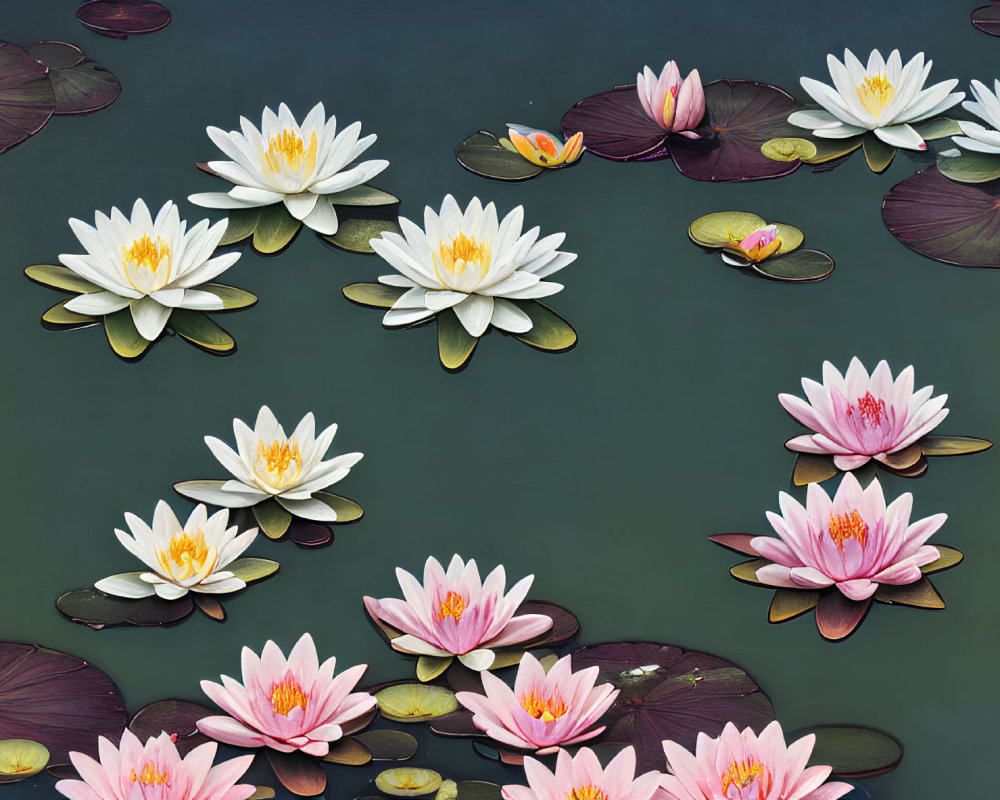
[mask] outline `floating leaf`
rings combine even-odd
[[[176,744],[180,754],[184,756],[196,747],[209,741],[209,738],[200,732],[197,727],[197,721],[217,713],[198,704],[176,699],[169,699],[155,702],[146,706],[136,713],[127,727],[142,742],[166,732]]]
[[[130,308],[128,307],[104,316],[105,335],[114,352],[120,357],[126,360],[134,360],[143,355],[151,343],[140,335],[134,323]]]
[[[236,343],[232,336],[221,327],[206,312],[177,308],[172,311],[169,320],[169,325],[175,332],[187,341],[208,352],[219,355],[231,354],[236,348]]]
[[[983,183],[993,181],[1000,177],[1000,155],[962,151],[961,156],[946,156],[940,153],[937,159],[937,169],[946,177],[952,180],[964,183]]]
[[[964,555],[960,550],[942,545],[936,545],[940,555],[938,559],[930,563],[923,566],[920,570],[925,574],[930,574],[946,570],[958,565],[964,560]]]
[[[0,740],[0,783],[9,783],[19,781],[37,774],[43,770],[49,762],[50,754],[47,748],[39,742],[29,739],[13,738]]]
[[[854,632],[864,619],[871,605],[871,598],[861,601],[854,601],[847,598],[834,586],[822,592],[816,608],[816,621],[818,630],[823,637],[832,641],[839,641],[844,639]]]
[[[81,6],[77,12],[77,19],[88,29],[96,33],[118,39],[127,39],[129,35],[135,35],[152,33],[166,27],[171,19],[169,11],[159,3],[148,0],[93,0]]]
[[[326,774],[319,760],[298,751],[283,753],[266,747],[264,752],[276,776],[283,786],[294,794],[305,796],[312,796],[320,794],[325,790],[327,782]]]
[[[820,593],[816,591],[778,588],[773,598],[769,610],[769,621],[773,623],[780,623],[794,618],[815,608],[819,600]]]
[[[84,327],[100,322],[100,318],[79,314],[66,310],[65,306],[68,300],[55,304],[45,312],[41,319],[43,327],[54,329],[70,329]]]
[[[949,436],[925,436],[919,442],[922,451],[925,456],[945,456],[969,454],[983,451],[991,448],[993,443],[984,439],[973,437]]]
[[[436,657],[434,656],[420,656],[417,661],[416,672],[417,677],[420,681],[425,682],[430,681],[437,677],[450,667],[453,661],[453,656]]]
[[[795,731],[786,737],[790,741],[812,733],[817,737],[808,762],[808,766],[827,765],[833,768],[832,778],[868,778],[888,773],[898,767],[904,755],[903,745],[892,735],[884,731],[866,726],[840,725],[820,725]]]
[[[252,506],[252,512],[259,526],[266,536],[272,539],[278,539],[286,533],[292,521],[292,515],[272,497]]]
[[[274,574],[279,568],[278,562],[267,559],[252,557],[243,557],[235,560],[225,567],[226,571],[232,572],[234,576],[248,583],[260,580]]]
[[[561,125],[563,136],[567,139],[579,131],[583,131],[583,143],[589,152],[601,158],[620,161],[631,160],[655,160],[671,157],[667,145],[667,134],[646,114],[639,100],[637,86],[632,84],[585,98],[576,103],[562,118]]]
[[[707,537],[712,541],[733,551],[755,557],[759,555],[749,543],[757,536],[753,534],[730,533],[726,534],[717,534]]]
[[[371,750],[373,760],[381,760],[400,761],[409,759],[415,755],[419,747],[417,739],[410,734],[400,731],[383,729],[363,732],[354,736]]]
[[[793,483],[798,486],[825,481],[839,473],[832,456],[828,456],[806,453],[798,453],[793,472]]]
[[[81,63],[86,57],[85,53],[78,47],[68,43],[57,41],[40,41],[24,47],[25,51],[34,59],[43,65],[55,70],[69,69]]]
[[[915,123],[911,125],[922,138],[926,140],[934,140],[957,135],[964,135],[959,122],[953,119],[942,117],[937,117],[926,121]]]
[[[742,582],[757,586],[766,586],[762,582],[757,579],[756,574],[757,570],[774,562],[767,559],[760,558],[742,562],[731,567],[729,572],[733,577]]]
[[[901,585],[880,584],[874,595],[875,600],[889,604],[896,604],[933,609],[945,609],[945,602],[930,581],[925,577],[912,583]]]
[[[454,780],[446,779],[442,783],[435,795],[435,800],[458,800],[458,785]]]
[[[921,447],[918,441],[901,450],[888,454],[884,460],[885,465],[895,470],[905,470],[915,465],[922,455]]]
[[[498,139],[492,132],[480,131],[466,138],[456,147],[455,154],[459,163],[470,172],[488,178],[505,181],[521,181],[535,177],[544,171],[544,168],[529,161],[519,154],[503,147]]]
[[[442,780],[440,773],[429,769],[413,767],[398,767],[382,771],[375,777],[375,786],[384,793],[391,796],[406,797],[425,795],[436,791],[441,786]]]
[[[353,216],[340,219],[336,234],[321,236],[324,240],[337,247],[352,252],[370,254],[375,252],[369,244],[371,239],[380,237],[385,231],[399,234],[401,230],[396,219],[386,219],[375,217]]]
[[[372,759],[371,751],[367,746],[353,737],[346,737],[331,743],[328,754],[322,757],[323,762],[353,766],[359,766],[369,763]]]
[[[258,303],[258,297],[252,293],[235,287],[221,284],[208,283],[198,286],[198,290],[210,293],[223,300],[223,310],[236,310],[250,307]]]
[[[336,513],[338,519],[332,524],[350,524],[358,521],[364,516],[364,510],[360,504],[347,498],[321,491],[313,492],[312,498],[323,502]]]
[[[791,137],[769,139],[761,147],[761,153],[771,160],[784,162],[800,160],[807,161],[816,157],[818,153],[816,145],[808,139]]]
[[[896,148],[882,141],[873,132],[867,132],[862,138],[862,147],[868,165],[872,172],[880,173],[886,170],[891,163],[896,153]]]
[[[536,349],[551,352],[565,352],[575,347],[578,341],[577,333],[570,323],[547,306],[535,300],[512,300],[514,304],[532,320],[532,329],[522,334],[511,334],[518,340]]]
[[[993,36],[1000,36],[1000,3],[995,2],[988,5],[981,6],[975,9],[972,13],[971,19],[974,26],[981,31]]]
[[[273,788],[265,786],[257,786],[255,792],[247,800],[272,800],[275,796],[275,792]]]
[[[458,800],[501,800],[502,796],[502,791],[500,786],[494,783],[475,780],[457,782],[457,792]]]
[[[296,519],[292,523],[289,529],[289,536],[294,543],[302,547],[311,548],[322,547],[332,543],[334,537],[330,528],[325,524],[314,523]]]
[[[224,622],[227,617],[227,613],[219,600],[213,597],[204,595],[199,593],[192,593],[192,599],[196,607],[204,613],[205,615],[218,622]]]
[[[283,202],[279,202],[262,208],[258,222],[253,235],[253,248],[261,254],[276,254],[288,246],[302,227],[302,223],[288,212]]]
[[[431,721],[430,728],[434,733],[445,736],[474,737],[484,735],[483,731],[474,725],[472,721],[473,717],[472,713],[463,708],[451,713],[438,717]]]
[[[553,621],[553,627],[535,639],[523,643],[519,650],[547,645],[561,644],[573,638],[579,632],[580,626],[579,619],[570,611],[556,604],[544,601],[527,599],[517,609],[517,615],[534,614],[541,614],[550,617]]]
[[[802,282],[820,280],[830,275],[835,267],[835,263],[829,255],[821,251],[809,249],[800,249],[781,255],[776,255],[750,265],[751,269],[768,278],[785,281]]]
[[[375,696],[382,716],[397,722],[419,722],[453,712],[459,707],[454,693],[442,687],[416,683],[405,683],[391,686],[376,692]]]
[[[194,607],[193,600],[187,595],[176,600],[167,601],[154,595],[146,598],[130,599],[112,597],[92,588],[66,592],[57,599],[56,606],[61,613],[73,621],[98,629],[125,624],[141,626],[158,626],[176,623],[190,615]]]
[[[462,369],[472,357],[478,343],[479,339],[470,335],[458,318],[453,309],[449,308],[438,313],[436,317],[437,327],[438,351],[440,362],[445,369],[451,372],[456,372]]]
[[[725,247],[740,241],[755,231],[767,225],[764,219],[755,214],[739,211],[713,212],[699,217],[691,223],[688,229],[689,238],[701,247],[714,248]]]
[[[90,59],[85,59],[69,68],[59,68],[43,60],[54,46],[63,43],[47,42],[40,43],[48,46],[42,59],[38,56],[32,46],[28,51],[34,58],[49,67],[48,77],[52,88],[55,101],[54,115],[85,115],[101,110],[111,105],[121,95],[121,85],[115,75]],[[64,47],[77,53],[82,56],[82,51],[72,45],[63,44]],[[57,60],[67,62],[73,57],[67,54]]]
[[[885,469],[893,474],[903,477],[914,478],[922,475],[928,470],[928,461],[921,455],[915,463],[908,467],[894,468],[886,464],[880,465]]]
[[[220,246],[230,245],[242,241],[252,235],[256,230],[263,210],[263,207],[230,210],[228,214],[228,222],[226,230],[219,242]]]
[[[48,76],[47,68],[34,59],[23,49],[8,42],[0,42],[0,154],[41,130],[54,113],[56,101]]]
[[[968,184],[955,182],[943,176],[937,167],[932,166],[903,181],[892,188],[883,200],[882,211],[883,220],[890,233],[905,246],[932,259],[950,264],[978,267],[1000,267],[1000,187],[996,184]]]
[[[388,309],[406,292],[406,288],[388,286],[378,283],[354,283],[343,287],[342,291],[345,297],[352,302],[363,306]]]
[[[61,265],[54,265],[39,264],[26,267],[24,271],[26,276],[31,280],[41,285],[76,294],[81,293],[91,293],[103,291],[102,288],[81,277],[71,270]]]

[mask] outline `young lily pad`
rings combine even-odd
[[[215,355],[229,355],[236,351],[236,343],[232,336],[221,327],[207,314],[201,311],[177,308],[172,311],[169,320],[169,326],[179,335],[187,341],[199,348]]]
[[[338,211],[339,222],[336,234],[321,236],[323,240],[343,250],[357,253],[370,254],[375,253],[369,243],[371,239],[380,237],[383,233],[388,232],[399,234],[401,230],[397,222],[398,214],[393,213],[391,219],[382,214],[363,214],[367,209],[356,210],[352,208],[353,213],[349,216],[343,211]]]
[[[149,704],[135,714],[127,727],[142,743],[167,731],[183,757],[196,747],[209,741],[209,738],[200,732],[197,727],[197,721],[217,713],[201,705],[177,699],[168,699]]]
[[[391,686],[376,692],[375,696],[382,716],[397,722],[420,722],[452,712],[459,707],[454,693],[445,688],[421,683],[406,683]]]
[[[693,751],[699,731],[711,736],[718,736],[727,722],[732,722],[739,728],[750,727],[758,732],[775,718],[771,702],[753,680],[739,665],[706,653],[687,651],[673,645],[650,642],[617,642],[583,647],[572,653],[573,668],[578,671],[594,665],[599,667],[598,683],[610,682],[620,690],[618,698],[601,720],[609,727],[603,737],[605,741],[629,744],[635,746],[638,771],[663,768],[662,741],[670,739]]]
[[[0,740],[0,784],[17,782],[37,774],[43,770],[49,762],[50,754],[45,746],[34,740],[16,738]]]
[[[388,761],[403,761],[413,757],[419,749],[418,740],[410,734],[400,731],[382,729],[369,731],[355,735],[354,738],[362,742],[371,752],[373,760]]]
[[[360,504],[347,498],[321,491],[313,492],[313,499],[321,501],[331,508],[336,513],[337,517],[331,524],[352,524],[360,520],[364,514],[364,510]]]
[[[770,160],[787,162],[794,161],[808,161],[815,158],[818,154],[818,150],[815,144],[808,139],[795,137],[784,137],[767,140],[761,147],[761,153]]]
[[[997,183],[979,184],[958,183],[945,177],[937,167],[932,166],[894,186],[884,198],[882,208],[883,221],[891,234],[909,249],[943,263],[975,267],[1000,267],[1000,187]]]
[[[750,265],[751,269],[768,278],[785,281],[814,281],[828,277],[835,268],[835,263],[831,257],[822,251],[807,249],[800,249],[783,255],[773,256],[762,261]]]
[[[342,291],[345,297],[353,303],[367,307],[388,309],[406,292],[405,288],[389,286],[378,283],[354,283],[344,287]]]
[[[101,35],[124,40],[130,35],[148,34],[160,30],[168,25],[171,20],[170,12],[161,4],[147,0],[91,0],[80,7],[77,12],[77,18],[84,27]]]
[[[262,502],[255,504],[251,509],[258,525],[268,538],[275,539],[281,538],[288,530],[293,518],[291,514],[272,497]]]
[[[63,330],[81,328],[100,323],[100,318],[75,313],[67,310],[64,305],[70,301],[65,300],[51,307],[42,315],[41,321],[43,328],[54,330]]]
[[[75,294],[90,293],[102,291],[100,287],[81,277],[64,266],[58,265],[37,264],[26,267],[24,271],[26,276],[34,282],[44,286]]]
[[[589,152],[599,157],[616,161],[639,160],[657,160],[671,157],[667,144],[667,132],[661,128],[646,114],[640,102],[636,85],[632,84],[591,96],[579,101],[564,114],[561,123],[562,136],[567,139],[579,131],[583,131],[583,143]]]
[[[256,208],[238,209],[230,210],[228,216],[228,224],[225,232],[219,242],[219,246],[225,246],[241,242],[254,234],[261,217],[263,209],[261,206]]]
[[[192,613],[195,604],[189,594],[176,600],[168,601],[155,596],[138,599],[128,599],[109,596],[95,589],[69,591],[57,598],[56,607],[61,613],[72,621],[97,629],[127,624],[139,626],[158,626],[174,624],[184,619]]]
[[[975,9],[972,13],[971,19],[974,26],[981,31],[993,36],[1000,36],[1000,3],[994,2],[987,5],[981,6]]]
[[[290,245],[302,227],[301,221],[292,216],[287,210],[283,202],[279,202],[274,204],[263,207],[253,234],[253,247],[259,253],[267,255],[277,254]]]
[[[947,156],[939,154],[937,160],[937,168],[946,178],[963,183],[986,183],[1000,178],[1000,155],[964,151],[958,156]]]
[[[385,794],[398,797],[411,797],[429,794],[438,790],[442,782],[442,776],[438,772],[429,769],[412,767],[398,767],[382,771],[375,777],[375,786]]]
[[[278,571],[280,565],[276,562],[271,560],[253,557],[241,557],[226,566],[226,570],[232,572],[234,576],[248,583],[264,579]]]
[[[238,288],[222,284],[207,283],[199,286],[198,290],[213,294],[223,301],[223,310],[237,310],[251,307],[258,302],[258,297],[252,293]]]
[[[733,246],[755,231],[770,224],[756,214],[738,211],[712,212],[698,218],[691,223],[688,230],[689,238],[700,246],[708,248],[730,248],[736,255],[741,252]],[[800,229],[785,223],[770,223],[776,227],[776,236],[782,241],[775,255],[782,255],[796,250],[801,244],[805,236]]]
[[[833,767],[832,778],[867,778],[885,774],[898,768],[905,752],[902,743],[889,733],[872,727],[849,725],[819,725],[791,732],[786,738],[791,741],[809,734],[815,734],[816,740],[808,762],[808,766],[825,765]]]
[[[71,655],[32,644],[5,641],[0,643],[0,722],[0,739],[30,739],[48,748],[52,765],[69,763],[69,751],[78,751],[96,758],[98,737],[103,736],[116,741],[126,724],[125,704],[118,688],[108,676],[87,661]]]
[[[265,747],[266,757],[275,775],[282,785],[294,794],[304,796],[313,796],[321,794],[326,789],[327,777],[320,761],[299,751],[284,753]]]
[[[863,135],[862,147],[867,163],[872,172],[879,173],[884,172],[890,165],[896,153],[896,148],[885,143],[873,133],[869,132]]]
[[[82,50],[72,44],[49,41],[36,43],[25,48],[31,57],[49,69],[48,76],[55,99],[54,115],[84,115],[109,107],[121,94],[121,86],[116,76],[85,56]]]
[[[127,307],[103,317],[106,336],[115,354],[125,360],[131,361],[140,358],[150,346],[151,342],[142,337],[135,326],[130,309]]]
[[[816,624],[821,635],[826,639],[832,641],[841,641],[851,635],[863,621],[871,606],[872,597],[861,601],[848,600],[835,586],[821,592],[816,608]]]
[[[48,75],[48,69],[33,58],[23,49],[8,42],[0,42],[0,153],[21,142],[38,132],[49,120],[55,111],[56,100]]]
[[[536,349],[549,352],[565,352],[575,347],[578,342],[578,334],[569,322],[550,308],[535,300],[513,300],[512,302],[532,320],[533,325],[530,330],[522,334],[511,334],[518,340]]]
[[[471,358],[477,346],[479,339],[470,335],[462,324],[453,310],[449,308],[442,311],[436,316],[439,359],[443,367],[450,372],[458,372],[465,366]]]
[[[465,139],[456,148],[455,153],[457,161],[467,170],[483,177],[505,181],[522,181],[535,177],[543,172],[544,168],[529,161],[518,153],[502,146],[499,140],[493,133],[486,131],[478,131]]]

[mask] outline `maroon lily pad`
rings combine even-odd
[[[58,115],[84,115],[106,108],[118,98],[121,92],[120,83],[113,74],[85,56],[82,50],[74,45],[55,41],[46,41],[30,45],[25,49],[36,61],[49,68],[48,77],[54,94],[56,106],[54,113]]]
[[[155,702],[146,706],[136,713],[127,728],[143,742],[164,732],[168,733],[183,756],[199,745],[211,740],[200,732],[196,726],[197,721],[217,713],[200,705],[182,700],[170,699]]]
[[[750,544],[751,540],[758,536],[754,534],[730,533],[710,535],[708,538],[712,541],[726,548],[739,553],[757,557],[760,555]]]
[[[636,750],[638,770],[662,769],[664,757],[661,742],[670,739],[690,750],[694,750],[698,732],[717,737],[727,722],[732,722],[741,729],[749,726],[759,733],[775,716],[770,700],[741,666],[716,656],[653,642],[616,642],[582,647],[572,654],[573,669],[577,671],[596,665],[600,670],[598,682],[610,682],[620,690],[619,697],[600,721],[609,727],[602,739],[634,745]]]
[[[1000,2],[995,2],[976,8],[972,13],[971,17],[972,23],[977,29],[993,36],[1000,36]]]
[[[39,742],[50,750],[52,764],[68,763],[70,750],[97,756],[98,737],[103,736],[117,742],[125,726],[126,718],[125,704],[118,688],[107,675],[83,659],[33,644],[1,641],[0,650],[0,739],[25,738]]]
[[[307,548],[314,548],[327,546],[333,542],[334,536],[332,529],[326,525],[307,522],[294,518],[286,535],[297,545]]]
[[[883,221],[891,234],[906,247],[930,258],[948,264],[973,267],[1000,267],[1000,181],[972,184],[948,180],[934,165],[892,187],[884,199],[882,206]]]
[[[47,68],[34,59],[22,48],[7,42],[0,42],[0,153],[27,139],[43,128],[55,111],[56,101],[48,76]]]
[[[159,626],[172,624],[181,621],[192,613],[194,605],[190,595],[170,601],[155,596],[139,599],[128,599],[109,596],[95,589],[69,591],[56,600],[57,609],[70,620],[96,629],[127,624],[139,626]]]
[[[794,172],[799,167],[800,161],[781,162],[768,159],[761,151],[761,146],[770,139],[796,136],[802,133],[787,123],[788,116],[798,108],[796,101],[780,87],[754,81],[721,79],[705,85],[707,128],[714,135],[695,140],[674,136],[670,142],[671,154],[679,171],[688,177],[705,181],[746,181],[780,177]]]
[[[846,638],[857,629],[867,614],[872,602],[871,597],[859,602],[848,599],[837,588],[833,587],[822,593],[816,608],[816,621],[818,630],[823,637],[832,641],[839,641]]]
[[[270,749],[266,749],[266,757],[279,781],[290,791],[294,794],[302,796],[317,796],[325,790],[327,782],[327,778],[321,761],[297,751],[290,753],[283,753]]]
[[[480,737],[485,735],[483,731],[475,726],[472,721],[473,713],[465,709],[459,709],[448,714],[442,715],[431,720],[429,724],[432,731],[442,736],[475,737]]]
[[[156,2],[149,0],[93,0],[81,6],[77,12],[77,18],[86,28],[98,34],[124,40],[130,35],[146,34],[155,32],[167,26],[171,20],[171,15],[167,8]]]
[[[564,114],[560,125],[565,139],[583,130],[583,144],[589,152],[602,158],[619,161],[636,160],[657,160],[671,157],[666,144],[667,133],[652,120],[643,109],[639,100],[636,84],[631,84],[585,98],[577,103]]]
[[[516,613],[520,615],[529,614],[540,614],[548,616],[553,620],[553,627],[535,639],[528,642],[521,647],[511,649],[524,649],[547,645],[564,643],[572,638],[579,632],[580,626],[578,618],[568,610],[558,605],[544,601],[527,599],[519,606]]]

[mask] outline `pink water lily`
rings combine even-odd
[[[782,242],[777,233],[777,227],[774,223],[755,230],[736,244],[737,248],[750,260],[754,262],[762,261],[777,251],[780,247]]]
[[[256,785],[235,783],[249,768],[254,756],[250,755],[232,759],[212,767],[218,744],[212,742],[197,746],[183,760],[169,734],[163,733],[144,744],[127,728],[122,734],[120,748],[103,736],[98,741],[100,762],[79,752],[70,752],[70,759],[83,780],[60,780],[55,789],[72,800],[245,800],[256,792]]]
[[[670,800],[835,800],[852,791],[852,785],[841,782],[825,782],[832,772],[831,766],[806,766],[815,744],[815,734],[808,734],[786,747],[782,727],[774,720],[757,736],[750,727],[739,732],[732,722],[727,723],[720,737],[712,738],[703,733],[698,734],[695,755],[672,741],[662,742],[671,773],[662,777],[661,786]]]
[[[376,699],[367,692],[350,693],[367,668],[365,664],[354,666],[334,678],[336,659],[331,657],[320,666],[312,637],[307,632],[294,646],[287,660],[273,640],[266,643],[260,658],[246,646],[242,652],[242,685],[228,676],[221,676],[222,685],[207,681],[201,681],[202,691],[232,716],[211,716],[196,723],[201,732],[221,742],[243,747],[267,747],[286,753],[298,750],[321,758],[329,752],[329,743],[358,728],[358,720],[375,708]]]
[[[574,757],[566,749],[558,752],[555,773],[551,772],[539,761],[528,756],[523,760],[528,786],[506,785],[502,787],[503,800],[650,800],[658,788],[662,774],[654,770],[635,778],[636,756],[631,745],[620,752],[603,769],[595,753],[587,747],[581,748]]]
[[[705,98],[698,69],[693,69],[685,79],[681,80],[679,70],[674,61],[667,61],[659,76],[647,66],[637,76],[637,89],[640,102],[644,110],[656,124],[666,131],[677,133],[688,138],[697,139],[702,138],[692,130],[698,125],[705,113]]]
[[[619,692],[609,683],[594,686],[600,669],[595,666],[573,673],[569,654],[556,662],[547,675],[538,660],[527,652],[519,664],[513,690],[497,677],[487,672],[481,673],[485,696],[470,692],[457,692],[456,698],[473,713],[473,723],[495,741],[518,748],[535,750],[539,754],[554,753],[560,746],[575,744],[598,736],[607,726],[590,727],[611,707]]]
[[[907,366],[894,382],[887,361],[880,361],[870,377],[859,359],[854,357],[844,377],[829,361],[823,363],[823,385],[804,377],[801,384],[809,402],[790,394],[778,394],[779,403],[796,419],[816,433],[793,437],[785,445],[793,451],[820,454],[832,454],[838,470],[852,470],[874,459],[883,463],[889,455],[906,448],[933,430],[948,414],[945,404],[948,395],[932,396],[934,386],[927,386],[914,393],[914,367]]]
[[[504,595],[506,578],[503,566],[498,566],[482,582],[474,558],[465,563],[460,556],[454,555],[446,572],[433,556],[425,562],[423,586],[411,574],[399,567],[395,571],[405,599],[364,597],[365,606],[371,615],[405,634],[392,640],[392,647],[400,652],[437,657],[456,656],[468,668],[479,671],[489,668],[494,660],[494,648],[519,644],[533,639],[551,628],[553,623],[550,617],[538,614],[515,615],[533,581],[533,574],[522,578]]]
[[[875,479],[864,491],[852,473],[846,473],[832,501],[818,483],[808,485],[806,508],[785,493],[778,494],[782,516],[768,511],[767,518],[780,538],[754,537],[750,544],[760,555],[775,562],[756,571],[757,579],[768,585],[799,589],[820,589],[835,585],[849,600],[862,601],[874,594],[880,584],[904,585],[922,579],[921,567],[940,558],[939,549],[924,542],[946,522],[947,515],[942,513],[910,523],[912,495],[905,492],[887,507],[880,483]]]

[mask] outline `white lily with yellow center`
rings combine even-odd
[[[272,497],[292,515],[315,521],[333,522],[337,519],[335,511],[329,506],[311,495],[343,479],[363,456],[360,452],[349,453],[323,461],[339,426],[332,424],[316,436],[314,415],[310,412],[304,416],[291,435],[287,436],[270,409],[265,405],[259,410],[253,430],[237,417],[233,424],[237,447],[236,451],[214,436],[205,436],[205,442],[219,461],[236,479],[227,481],[219,488],[201,486],[195,480],[176,485],[177,492],[195,500],[230,508],[249,507]]]
[[[207,167],[236,186],[227,193],[210,192],[190,195],[189,201],[202,207],[225,209],[243,209],[267,206],[282,202],[292,216],[320,234],[331,235],[338,231],[338,218],[332,201],[335,194],[365,183],[388,167],[388,160],[368,160],[345,169],[377,140],[374,134],[359,138],[361,122],[353,122],[338,133],[335,115],[327,119],[322,102],[313,107],[299,126],[286,104],[282,103],[276,115],[270,108],[264,108],[260,131],[243,116],[240,121],[242,131],[227,132],[212,126],[207,128],[208,137],[232,161],[209,161]]]
[[[240,590],[247,585],[244,581],[225,569],[245,551],[257,536],[256,527],[239,534],[237,526],[227,527],[229,511],[224,509],[208,517],[205,505],[197,505],[183,527],[167,502],[160,500],[155,508],[152,528],[135,514],[125,513],[125,520],[132,535],[116,528],[115,533],[122,545],[150,568],[151,572],[118,574],[98,581],[94,587],[110,595],[136,599],[156,595],[167,600],[179,599],[189,592],[223,594]]]
[[[995,91],[991,91],[985,84],[977,80],[971,80],[971,89],[976,101],[966,101],[962,104],[965,109],[989,123],[990,129],[976,122],[961,120],[957,122],[965,136],[952,136],[953,142],[968,150],[990,154],[1000,154],[1000,78],[994,82]]]
[[[843,64],[832,55],[828,55],[827,62],[834,87],[808,77],[800,78],[801,87],[825,110],[802,110],[789,115],[788,122],[799,127],[809,128],[816,137],[836,139],[851,137],[871,131],[886,144],[899,148],[925,150],[927,144],[911,124],[934,117],[955,105],[965,97],[963,92],[950,92],[958,83],[957,79],[945,80],[924,89],[933,61],[925,62],[923,53],[918,53],[903,67],[899,50],[893,50],[888,59],[884,59],[878,50],[872,50],[866,67],[850,50],[845,50]]]
[[[388,232],[370,241],[372,248],[400,273],[378,277],[379,283],[407,289],[383,317],[386,326],[402,326],[420,321],[451,307],[470,336],[482,336],[491,324],[502,331],[524,333],[532,328],[532,320],[510,300],[537,299],[558,293],[564,286],[543,280],[574,261],[577,255],[557,250],[566,237],[563,232],[539,239],[540,228],[534,227],[522,235],[523,207],[517,206],[499,223],[494,203],[483,206],[475,196],[463,212],[453,196],[447,194],[438,213],[428,206],[425,210],[424,230],[403,216],[398,220],[404,236]]]
[[[76,219],[68,220],[72,230],[87,251],[85,255],[63,254],[58,257],[62,264],[102,290],[78,295],[65,303],[65,309],[79,314],[101,316],[129,307],[137,330],[148,341],[154,341],[163,330],[174,307],[207,311],[223,309],[223,301],[214,294],[195,288],[219,276],[239,259],[240,254],[235,252],[212,256],[228,225],[225,219],[210,227],[209,220],[201,220],[189,232],[173,201],[166,202],[153,219],[143,199],[136,199],[129,219],[117,208],[112,208],[110,218],[99,211],[95,213],[95,227]]]

